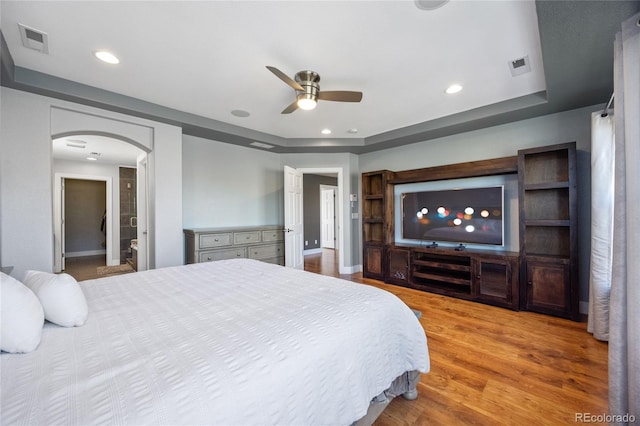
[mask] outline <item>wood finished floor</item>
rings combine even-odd
[[[396,295],[410,307],[422,311],[421,323],[427,334],[432,372],[422,375],[418,388],[419,396],[416,401],[407,401],[402,398],[395,398],[376,422],[375,426],[421,425],[563,425],[576,423],[576,413],[606,414],[608,409],[607,394],[607,344],[596,340],[586,332],[586,324],[529,312],[517,312],[387,284],[379,281],[362,278],[362,274],[338,275],[334,250],[326,250],[321,254],[305,256],[305,270],[333,276],[382,288]]]

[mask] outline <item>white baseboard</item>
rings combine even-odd
[[[363,268],[362,265],[353,265],[353,266],[341,268],[339,272],[341,274],[352,274],[360,272],[362,272]]]
[[[85,256],[106,255],[106,250],[104,249],[100,249],[102,250],[94,250],[75,252],[66,252],[65,254],[65,258],[83,257]]]
[[[303,255],[319,254],[322,253],[323,249],[321,248],[317,248],[313,249],[308,249],[303,251]]]

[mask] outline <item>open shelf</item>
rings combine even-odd
[[[561,182],[569,182],[569,153],[565,148],[560,150],[548,150],[544,151],[534,150],[525,153],[524,156],[526,167],[523,172],[523,182],[525,186],[542,184],[555,185]]]
[[[528,221],[533,220],[569,220],[570,216],[569,187],[555,188],[549,189],[525,190],[524,197],[524,219]]]
[[[381,197],[384,193],[385,188],[384,175],[381,173],[370,173],[365,175],[366,178],[363,177],[363,183],[362,181],[363,189],[363,197],[369,197],[373,195],[376,195]]]
[[[384,223],[381,221],[368,222],[363,223],[363,227],[364,239],[367,244],[372,242],[377,243],[384,243]]]
[[[418,251],[413,251],[412,273],[411,276],[413,284],[427,286],[431,287],[435,285],[441,289],[445,289],[457,292],[471,293],[471,260],[469,256],[456,256]]]
[[[379,197],[373,198],[365,198],[363,205],[363,219],[370,219],[374,218],[378,219],[383,220],[384,210],[384,199]]]

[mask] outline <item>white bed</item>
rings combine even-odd
[[[237,259],[161,269],[80,282],[89,307],[89,317],[82,327],[66,328],[46,323],[38,350],[25,354],[1,354],[1,423],[43,425],[143,424],[304,425],[348,425],[365,416],[372,399],[389,387],[395,378],[409,371],[428,372],[430,367],[425,333],[413,312],[394,295],[373,287],[251,260]]]

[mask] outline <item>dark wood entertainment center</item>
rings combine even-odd
[[[526,310],[578,320],[576,157],[576,145],[571,143],[519,150],[517,156],[396,172],[386,170],[362,173],[363,231],[363,275],[390,283],[517,310]],[[467,249],[458,251],[451,247],[429,247],[422,244],[395,244],[394,197],[394,186],[400,184],[499,175],[518,174],[519,252]]]

